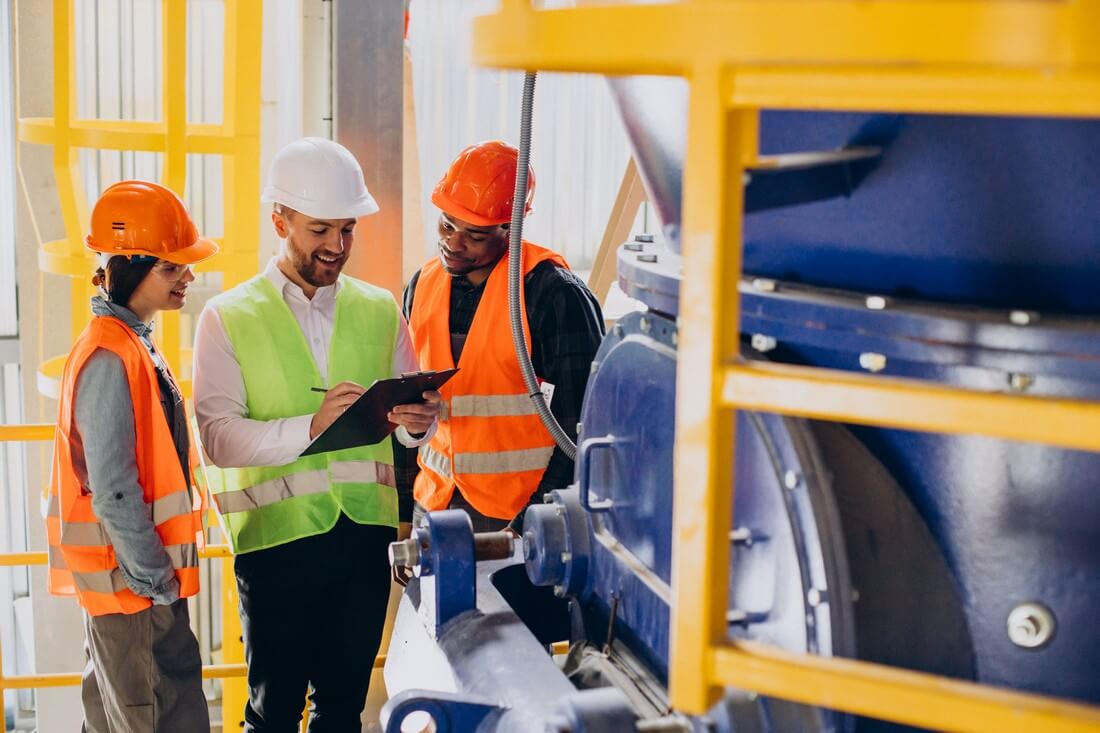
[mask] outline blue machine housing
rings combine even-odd
[[[858,148],[875,154],[823,157],[819,164],[752,173],[747,184],[741,333],[746,357],[904,377],[981,390],[1100,400],[1100,287],[1100,124],[1080,121],[769,112],[761,118],[762,153]],[[1095,622],[1100,593],[1100,455],[1031,444],[831,424],[742,412],[737,421],[735,521],[731,538],[729,636],[762,640],[789,650],[856,658],[1100,704],[1100,625]],[[525,573],[538,589],[512,578],[502,604],[482,607],[482,588],[499,583],[500,568],[474,566],[461,582],[478,585],[477,607],[451,614],[448,628],[459,629],[480,614],[505,614],[512,633],[546,641],[548,624],[568,629],[573,651],[556,665],[525,665],[502,648],[486,657],[512,675],[536,668],[549,689],[569,690],[553,713],[526,719],[527,730],[633,730],[637,719],[665,719],[669,730],[752,731],[897,731],[900,727],[733,692],[704,719],[663,718],[668,667],[676,353],[680,273],[678,221],[665,216],[666,242],[644,236],[619,248],[619,284],[649,310],[624,317],[613,327],[595,360],[582,414],[576,486],[529,510],[525,522]],[[525,695],[504,685],[475,701],[498,711],[461,730],[508,730],[506,712],[524,706]],[[1010,616],[1027,606],[1049,613],[1050,632],[1031,645],[1010,633]],[[664,196],[680,194],[676,175],[659,180]],[[550,590],[562,604],[532,602],[534,592]],[[428,613],[419,595],[406,614]],[[447,572],[448,558],[437,558],[433,573]],[[454,695],[467,684],[457,673]]]

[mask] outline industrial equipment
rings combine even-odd
[[[1029,116],[795,111],[764,111],[759,118],[759,156],[745,163],[740,199],[726,204],[744,207],[739,333],[742,355],[748,360],[914,380],[937,387],[1069,401],[1100,399],[1100,288],[1100,121]],[[528,511],[514,557],[474,536],[462,512],[433,512],[396,554],[418,573],[402,602],[386,667],[388,732],[415,712],[430,715],[438,731],[913,731],[900,724],[730,688],[704,715],[676,712],[669,696],[673,568],[692,564],[673,522],[675,419],[683,301],[697,295],[682,288],[681,195],[689,101],[686,81],[637,75],[611,80],[644,182],[663,229],[623,244],[618,251],[619,284],[647,307],[616,322],[592,366],[577,450],[576,484]],[[1100,627],[1095,621],[1100,585],[1100,454],[1034,442],[830,422],[742,410],[737,415],[729,567],[711,582],[729,585],[725,632],[730,642],[758,642],[790,652],[852,659],[1066,699],[1067,726],[1098,724]],[[553,658],[548,645],[568,640],[569,654]]]

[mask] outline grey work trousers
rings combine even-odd
[[[182,599],[168,606],[157,605],[135,614],[112,614],[94,617],[84,614],[86,665],[82,679],[83,733],[210,733],[208,708],[202,688],[200,655],[197,641],[190,628],[187,601]]]

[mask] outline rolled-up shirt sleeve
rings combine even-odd
[[[135,427],[132,400],[123,364],[116,354],[100,349],[89,358],[78,376],[74,398],[74,416],[94,511],[110,538],[124,579],[132,591],[164,606],[179,599],[179,586],[171,561],[155,528],[150,505],[146,503],[137,468]]]
[[[313,415],[309,414],[287,418],[263,421],[248,418],[245,386],[238,361],[216,310],[208,306],[201,314],[196,331],[193,383],[194,387],[194,407],[204,449],[214,463],[221,467],[269,466],[284,465],[295,461],[311,441],[309,433]]]

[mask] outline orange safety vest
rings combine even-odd
[[[508,316],[508,255],[496,264],[488,279],[458,364],[460,371],[442,387],[443,413],[432,441],[420,448],[418,461],[421,468],[414,485],[416,501],[431,511],[447,508],[456,486],[467,501],[483,515],[510,520],[521,510],[536,489],[553,453],[555,442],[541,422],[525,386],[514,351]],[[415,291],[409,331],[422,369],[438,370],[454,368],[449,321],[451,278],[436,258],[422,267]],[[523,245],[523,277],[545,260],[569,268],[561,255],[525,241]],[[525,306],[522,323],[529,352],[532,345]]]
[[[131,591],[123,578],[110,537],[92,509],[92,493],[78,480],[69,438],[74,429],[73,400],[77,379],[85,363],[99,347],[111,351],[122,360],[129,383],[134,409],[137,473],[157,532],[174,567],[182,598],[194,595],[199,589],[198,547],[202,530],[202,493],[196,490],[192,498],[161,403],[156,368],[145,346],[134,332],[118,319],[103,316],[94,318],[79,337],[66,362],[61,385],[60,402],[47,509],[48,558],[49,562],[48,590],[55,595],[74,595],[90,615],[97,616],[115,613],[134,614],[152,606],[152,601]]]

